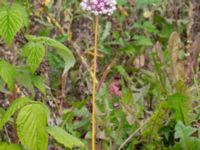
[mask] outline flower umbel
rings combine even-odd
[[[113,13],[116,9],[116,4],[117,4],[116,0],[83,0],[80,5],[81,5],[82,9],[85,10],[90,11],[97,16],[97,15],[104,14],[110,15],[113,14]]]

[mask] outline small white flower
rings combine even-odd
[[[103,14],[112,15],[113,13],[116,9],[116,4],[117,4],[116,0],[83,0],[80,5],[81,6],[83,10],[90,11],[95,15]]]

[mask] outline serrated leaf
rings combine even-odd
[[[180,138],[181,139],[185,137],[188,137],[198,129],[196,129],[190,126],[186,126],[180,121],[179,120],[175,127],[175,132],[176,130],[175,135],[176,140],[178,138]]]
[[[26,62],[27,64],[30,68],[33,73],[34,73],[39,66],[43,59],[45,55],[45,49],[43,45],[39,43],[30,42],[26,44],[23,48],[23,53],[26,58]]]
[[[72,53],[66,46],[59,42],[53,39],[46,37],[37,37],[28,35],[28,36],[25,37],[30,41],[41,42],[47,45],[55,48],[58,55],[64,60],[65,64],[65,68],[63,74],[67,72],[70,68],[74,66],[75,62],[75,59],[73,54]]]
[[[42,92],[44,95],[46,93],[45,89],[46,91],[45,86],[43,79],[39,76],[33,76],[32,79],[34,86],[38,88],[40,92]]]
[[[26,8],[21,5],[17,3],[15,3],[12,5],[12,9],[17,10],[15,11],[19,11],[17,12],[21,15],[23,22],[23,26],[28,27],[29,25],[29,16],[26,9],[24,9]]]
[[[75,147],[83,147],[84,145],[79,139],[69,134],[64,130],[61,128],[57,126],[53,126],[55,127],[48,127],[48,130],[47,130],[50,135],[59,143],[64,145],[66,148],[70,148],[71,149]]]
[[[53,39],[51,39],[47,37],[45,37],[46,41],[46,44],[55,48],[56,48],[56,51],[60,57],[64,60],[65,64],[65,68],[63,74],[65,74],[70,68],[74,66],[75,62],[75,59],[71,51],[64,45]]]
[[[45,90],[45,84],[42,78],[39,76],[34,75],[30,73],[29,69],[21,67],[17,69],[17,83],[22,86],[26,88],[31,91],[32,95],[35,95],[34,87],[35,87],[41,92],[44,94],[45,94],[46,90],[45,92],[46,88]]]
[[[0,35],[5,41],[9,46],[12,42],[16,34],[21,28],[23,25],[23,20],[21,14],[20,15],[19,10],[14,8],[15,7],[4,6],[3,9],[0,10]]]
[[[185,149],[189,149],[187,150],[191,149],[191,150],[195,149],[199,149],[200,147],[200,143],[199,139],[197,139],[193,137],[191,137],[192,134],[197,131],[197,129],[190,126],[186,126],[180,121],[176,124],[175,129],[175,139],[180,139],[180,143],[182,148]]]
[[[173,95],[168,97],[167,102],[168,103],[167,106],[169,108],[172,110],[173,114],[172,114],[177,121],[181,121],[185,124],[187,124],[189,120],[189,106],[187,102],[187,98],[181,94],[177,93]]]
[[[22,86],[28,89],[33,94],[31,95],[35,95],[35,93],[33,85],[30,71],[27,69],[21,68],[17,70],[17,75],[16,80],[17,78],[17,83],[21,86]]]
[[[5,124],[10,118],[14,113],[24,106],[33,102],[34,101],[32,101],[29,99],[25,97],[23,98],[19,98],[14,101],[10,106],[6,112],[5,112],[0,121],[0,130],[2,130],[2,129]]]
[[[2,60],[1,62],[0,60],[0,75],[3,80],[8,86],[8,88],[12,91],[14,87],[14,85],[16,74],[15,68],[7,62]]]
[[[22,144],[23,145],[30,150],[45,150],[47,149],[48,139],[48,135],[46,129],[48,115],[46,110],[43,105],[39,104],[30,104],[28,105],[27,105],[21,109],[17,117],[16,123],[17,125],[17,133]]]

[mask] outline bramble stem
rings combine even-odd
[[[92,99],[92,150],[95,150],[96,137],[95,136],[96,132],[95,131],[95,106],[96,90],[96,76],[97,60],[97,55],[98,39],[98,28],[99,20],[98,16],[95,16],[95,32],[94,47],[94,57],[93,72],[93,84]]]

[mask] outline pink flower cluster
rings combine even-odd
[[[116,80],[112,82],[109,86],[109,94],[112,96],[116,96],[121,97],[122,95],[122,91],[120,89],[120,84],[119,80]]]
[[[91,11],[94,15],[98,15],[103,14],[112,15],[113,13],[116,9],[116,4],[117,4],[116,0],[83,0],[80,5],[81,5],[82,9],[84,10]]]

